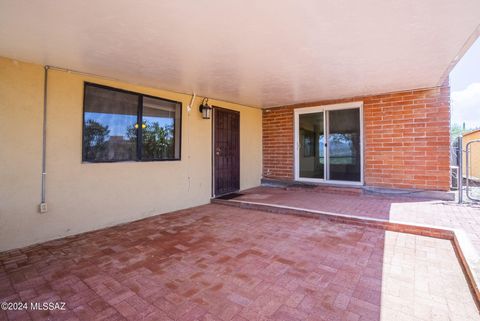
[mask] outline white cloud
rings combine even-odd
[[[452,122],[452,124],[461,124],[465,122],[467,130],[469,128],[480,127],[480,83],[473,83],[463,90],[459,91],[453,91],[451,94]]]

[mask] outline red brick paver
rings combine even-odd
[[[331,191],[320,187],[316,188],[286,188],[266,187],[262,186],[244,191],[245,195],[234,200],[238,200],[295,207],[303,209],[381,219],[412,224],[423,224],[451,228],[460,229],[466,232],[470,240],[480,254],[480,205],[465,204],[461,205],[454,202],[424,199],[399,195],[363,194],[355,194],[339,190]]]
[[[224,320],[397,320],[478,320],[479,316],[459,265],[449,241],[343,224],[336,224],[311,218],[273,214],[218,205],[207,205],[18,250],[0,254],[0,301],[46,302],[66,301],[67,311],[43,312],[36,311],[0,312],[0,320]]]

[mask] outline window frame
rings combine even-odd
[[[113,163],[136,162],[153,162],[176,161],[181,161],[182,147],[182,122],[183,102],[150,95],[118,88],[91,82],[84,81],[83,96],[82,125],[82,163]],[[138,96],[137,109],[137,123],[140,127],[137,129],[136,148],[135,154],[137,159],[127,160],[86,160],[85,145],[85,121],[86,99],[86,91],[88,86],[119,92],[125,93]],[[161,100],[180,105],[179,111],[178,122],[174,118],[174,133],[173,144],[175,145],[178,139],[178,156],[173,158],[142,159],[142,146],[143,142],[142,140],[143,128],[139,124],[142,124],[143,110],[143,101],[144,97]],[[178,126],[178,138],[174,135]]]

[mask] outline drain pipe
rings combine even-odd
[[[43,94],[44,98],[43,103],[43,121],[42,144],[42,162],[41,185],[41,202],[39,206],[39,212],[43,213],[47,212],[46,193],[46,155],[47,133],[47,104],[48,82],[48,72],[49,66],[45,64],[44,69],[44,90]]]

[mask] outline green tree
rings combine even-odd
[[[170,158],[174,157],[174,129],[173,125],[167,125],[161,126],[157,121],[152,123],[145,123],[142,129],[142,159],[155,159]],[[137,130],[133,126],[127,130],[127,137],[132,141],[136,140],[137,134]]]
[[[101,158],[101,156],[106,149],[108,144],[107,139],[109,135],[110,131],[107,124],[105,127],[95,120],[90,119],[86,121],[85,126],[84,132],[85,156],[86,160],[95,160]]]
[[[472,127],[466,128],[465,123],[462,124],[464,125],[460,125],[455,123],[451,125],[450,132],[452,140],[468,132],[474,131],[475,130],[480,129],[480,127]]]
[[[174,157],[174,145],[173,143],[174,139],[173,126],[171,125],[160,126],[158,122],[155,122],[150,124],[146,124],[146,126],[142,131],[142,139],[143,143],[142,150],[142,155],[146,158],[153,159],[170,158]]]
[[[457,124],[452,124],[450,130],[450,132],[452,140],[460,136],[464,133],[465,130],[461,125]]]

